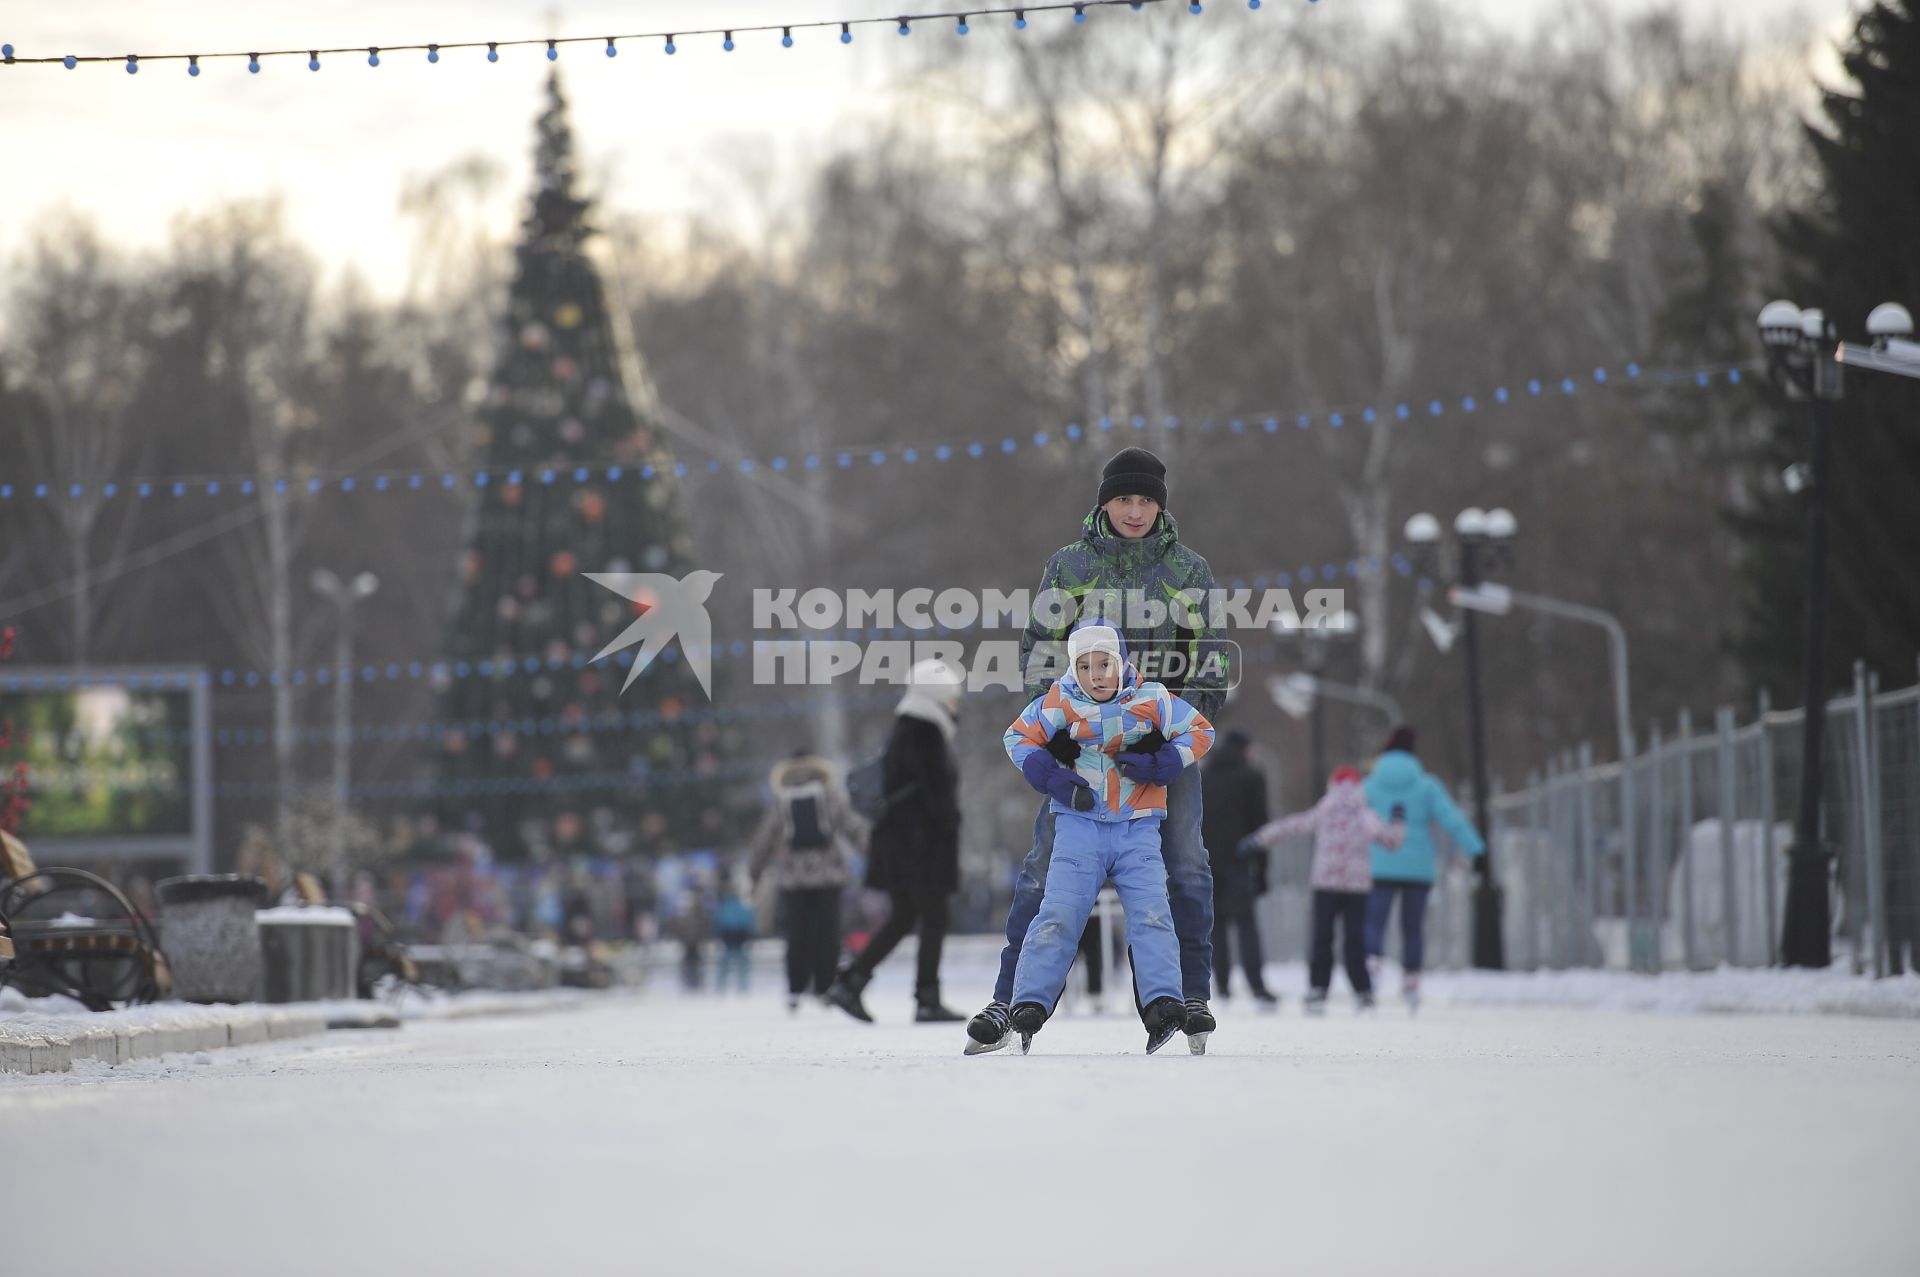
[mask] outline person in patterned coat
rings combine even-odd
[[[1344,765],[1332,774],[1328,791],[1312,809],[1267,823],[1240,843],[1239,854],[1272,848],[1285,838],[1311,833],[1314,839],[1309,877],[1313,895],[1307,1009],[1310,1014],[1324,1010],[1333,968],[1333,930],[1337,920],[1343,931],[1344,964],[1361,1009],[1372,1008],[1374,999],[1365,945],[1367,907],[1372,886],[1371,845],[1376,844],[1389,854],[1399,849],[1408,831],[1403,811],[1395,807],[1391,823],[1382,819],[1370,806],[1358,769]]]
[[[801,997],[810,991],[823,997],[833,982],[841,953],[841,897],[850,880],[850,868],[857,840],[864,835],[864,824],[850,806],[838,768],[831,761],[803,750],[774,766],[768,780],[774,799],[753,841],[749,869],[755,882],[770,873],[780,892],[780,913],[785,939],[790,1011],[798,1008]]]

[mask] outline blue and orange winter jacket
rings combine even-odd
[[[1034,699],[1004,733],[1004,745],[1012,761],[1020,766],[1034,750],[1044,750],[1056,732],[1065,726],[1080,750],[1075,770],[1089,781],[1098,803],[1092,812],[1076,812],[1054,801],[1053,812],[1110,822],[1163,816],[1166,809],[1166,786],[1129,780],[1120,770],[1113,758],[1156,729],[1178,751],[1189,768],[1210,750],[1215,735],[1211,723],[1196,709],[1159,682],[1141,682],[1135,668],[1123,660],[1122,686],[1111,700],[1099,703],[1083,691],[1071,672],[1055,681],[1044,694]]]

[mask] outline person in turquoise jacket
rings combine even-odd
[[[1425,920],[1428,900],[1436,875],[1436,856],[1429,826],[1435,823],[1471,858],[1485,852],[1484,840],[1447,794],[1443,785],[1423,768],[1415,755],[1416,733],[1412,727],[1401,726],[1394,729],[1364,785],[1369,806],[1383,819],[1405,818],[1406,835],[1396,852],[1377,843],[1369,845],[1373,882],[1365,919],[1365,944],[1370,966],[1376,967],[1383,952],[1385,935],[1396,900],[1400,906],[1403,994],[1410,1008],[1418,1005],[1420,978],[1424,963]]]

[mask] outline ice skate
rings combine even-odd
[[[1011,1019],[1012,1030],[1019,1035],[1021,1052],[1024,1056],[1030,1052],[1033,1035],[1044,1025],[1047,1015],[1046,1009],[1037,1003],[1025,1002],[1013,1007]]]
[[[1184,1005],[1171,997],[1162,997],[1155,1000],[1143,1009],[1142,1017],[1148,1033],[1146,1052],[1153,1055],[1177,1033],[1190,1024],[1188,1004]]]
[[[1184,1004],[1184,1029],[1187,1035],[1190,1053],[1194,1055],[1205,1055],[1207,1047],[1207,1040],[1217,1024],[1205,1000],[1198,998],[1187,998]]]
[[[1324,1015],[1328,998],[1327,991],[1323,989],[1313,989],[1306,997],[1303,1003],[1303,1010],[1308,1016],[1317,1018]]]
[[[1417,1014],[1421,1003],[1420,972],[1409,972],[1403,977],[1402,994],[1410,1015]]]
[[[971,1056],[1000,1050],[1009,1043],[1011,1032],[1011,1012],[1006,1003],[995,999],[970,1019],[967,1030],[969,1040],[965,1048],[965,1054]]]

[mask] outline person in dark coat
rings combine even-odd
[[[875,824],[869,841],[866,886],[889,894],[890,914],[857,958],[841,973],[824,998],[861,1021],[872,1022],[861,996],[876,968],[907,934],[918,928],[919,936],[915,993],[917,1022],[950,1022],[964,1018],[941,1004],[939,962],[949,920],[949,896],[958,888],[958,775],[952,747],[963,677],[944,661],[930,660],[915,664],[884,753],[883,770],[888,809]]]
[[[1212,851],[1214,920],[1212,942],[1219,997],[1229,998],[1233,951],[1232,936],[1237,929],[1241,962],[1253,997],[1264,1007],[1278,1003],[1264,984],[1262,948],[1255,911],[1256,900],[1267,890],[1265,853],[1253,859],[1235,853],[1245,839],[1268,822],[1266,779],[1249,759],[1250,740],[1243,731],[1228,731],[1201,769],[1203,792],[1203,843]]]

